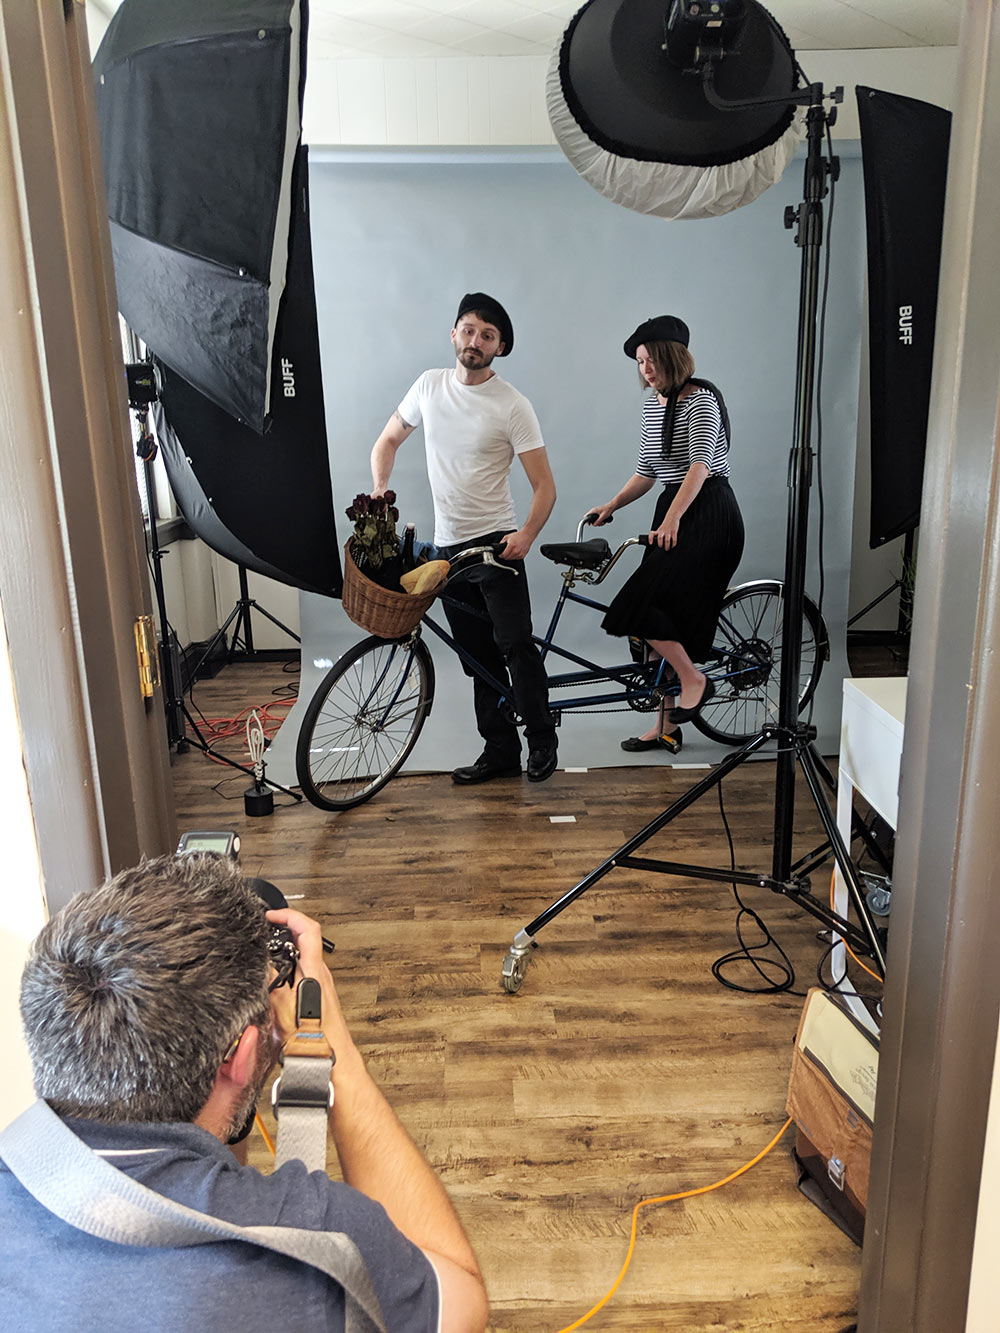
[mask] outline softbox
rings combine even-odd
[[[125,0],[111,21],[94,61],[97,109],[104,163],[119,309],[133,331],[163,362],[230,414],[261,432],[268,409],[273,341],[286,270],[292,170],[299,136],[306,19],[302,0]]]
[[[98,109],[120,311],[162,369],[163,393],[153,410],[154,425],[181,510],[196,534],[220,554],[254,571],[307,590],[340,595],[340,567],[328,460],[310,241],[306,154],[299,144],[306,61],[307,8],[304,0],[123,0],[95,58]]]
[[[236,421],[164,364],[160,365],[163,383],[159,401],[151,406],[154,428],[180,510],[196,534],[221,555],[256,572],[307,591],[340,596],[341,575],[328,456],[310,237],[307,150],[301,147],[296,165],[288,275],[274,342],[272,410],[263,436]]]
[[[947,110],[918,100],[861,86],[856,88],[861,132],[868,254],[870,364],[871,502],[870,546],[874,549],[912,530],[919,522],[932,363],[951,115]]]

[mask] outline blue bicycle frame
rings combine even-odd
[[[641,664],[634,662],[605,667],[556,644],[554,636],[566,603],[573,602],[600,611],[607,611],[605,605],[571,590],[569,580],[565,579],[544,637],[531,635],[543,659],[551,653],[586,669],[549,676],[549,690],[610,680],[618,682],[619,688],[611,692],[580,695],[549,701],[552,713],[611,704],[629,703],[649,698],[663,685],[671,670],[666,662],[661,660],[653,677],[642,684],[636,683]],[[420,621],[454,651],[465,665],[494,689],[500,697],[500,702],[514,706],[508,695],[509,686],[497,680],[437,622],[428,614]],[[461,602],[462,611],[488,621],[486,613]],[[447,592],[438,599],[448,601]]]

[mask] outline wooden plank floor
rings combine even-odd
[[[348,1018],[378,1080],[452,1193],[483,1265],[496,1333],[557,1333],[585,1313],[611,1286],[627,1253],[632,1208],[638,1200],[717,1182],[754,1156],[781,1127],[800,995],[748,995],[723,988],[711,974],[712,962],[737,944],[731,887],[616,869],[545,928],[519,994],[501,990],[500,963],[515,933],[692,784],[698,773],[646,767],[557,774],[543,785],[516,779],[460,791],[445,775],[405,777],[356,810],[331,815],[279,795],[273,817],[247,819],[240,798],[248,782],[192,750],[172,760],[179,829],[230,827],[242,835],[244,869],[274,881],[301,909],[319,917],[337,946],[332,965]],[[641,1210],[635,1257],[616,1295],[585,1327],[594,1330],[779,1330],[783,1333],[836,1333],[854,1320],[861,1252],[796,1191],[790,1132],[759,1166],[718,1192]],[[725,804],[740,865],[769,872],[774,764],[749,763],[725,781]],[[701,801],[644,849],[645,854],[728,866],[728,849],[715,796]],[[815,919],[763,889],[743,894],[760,911],[795,965],[799,993],[814,982],[822,950]],[[233,715],[247,703],[265,704],[290,678],[273,665],[232,665],[196,688],[195,701],[209,716]],[[820,841],[816,817],[800,782],[801,853]],[[266,1152],[256,1135],[251,1159],[266,1169]],[[241,744],[231,740],[220,748],[240,758]],[[551,823],[552,815],[574,815],[574,823]]]

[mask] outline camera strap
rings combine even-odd
[[[175,1248],[238,1240],[265,1248],[317,1268],[341,1286],[345,1294],[345,1333],[386,1333],[386,1325],[366,1264],[354,1241],[346,1233],[277,1226],[239,1226],[187,1207],[139,1184],[95,1152],[67,1127],[45,1102],[39,1099],[0,1133],[0,1157],[22,1185],[44,1208],[70,1225],[93,1236],[122,1245]]]
[[[276,1169],[291,1159],[301,1160],[309,1170],[325,1171],[329,1113],[333,1105],[334,1092],[331,1076],[335,1055],[323,1032],[321,990],[318,981],[308,977],[299,982],[296,994],[296,1031],[285,1044],[281,1057],[282,1071],[272,1086],[272,1102],[277,1120]]]

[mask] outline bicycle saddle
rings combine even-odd
[[[544,544],[539,548],[542,556],[558,564],[569,565],[579,569],[598,570],[611,558],[611,550],[606,538],[595,538],[588,541],[552,544]]]

